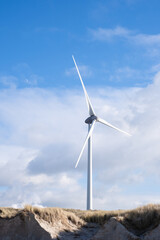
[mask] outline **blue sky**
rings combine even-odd
[[[93,136],[93,176],[94,184],[93,195],[94,209],[105,209],[133,208],[143,204],[160,202],[160,192],[158,192],[160,181],[159,157],[160,153],[159,143],[160,129],[159,125],[160,113],[160,31],[159,27],[160,17],[159,12],[160,2],[155,0],[151,1],[137,0],[114,0],[110,1],[96,0],[89,1],[79,0],[75,1],[71,0],[45,0],[11,1],[7,0],[1,2],[0,9],[0,132],[0,149],[1,153],[0,162],[0,206],[22,206],[26,204],[86,209],[86,150],[77,169],[74,168],[79,153],[87,132],[87,127],[84,121],[88,114],[83,92],[72,58],[72,53],[77,62],[92,103],[97,114],[112,124],[132,134],[131,139],[97,124]]]
[[[159,63],[159,52],[156,51],[159,46],[159,1],[130,0],[116,1],[62,1],[44,0],[34,1],[7,1],[1,2],[0,15],[0,29],[1,33],[0,46],[1,58],[0,62],[1,68],[0,74],[3,75],[9,74],[19,78],[18,83],[18,87],[28,87],[23,78],[32,74],[36,75],[38,79],[36,85],[42,87],[66,87],[64,88],[78,87],[79,83],[72,77],[67,77],[65,73],[67,69],[73,67],[73,62],[70,55],[74,54],[79,64],[86,66],[86,71],[93,72],[86,77],[86,85],[105,85],[122,87],[129,86],[144,85],[151,80],[153,73],[149,73],[151,66],[155,65]],[[117,71],[121,72],[119,78]],[[148,39],[152,37],[156,39]],[[134,72],[134,76],[130,75]],[[124,75],[128,74],[128,78]]]

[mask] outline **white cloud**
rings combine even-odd
[[[142,45],[151,45],[149,46],[158,45],[159,47],[160,43],[160,34],[146,34],[138,33],[135,31],[130,30],[126,28],[119,26],[116,27],[112,29],[104,28],[99,28],[95,30],[91,29],[89,31],[93,40],[105,41],[109,41],[113,39],[114,38],[119,38],[127,40],[130,42]]]
[[[112,194],[114,195],[108,193],[107,195],[106,193],[106,198],[95,198],[95,204],[99,206],[100,209],[105,209],[110,210],[117,209],[131,209],[151,203],[155,204],[159,204],[160,200],[160,195],[152,195],[152,196],[148,194],[144,195],[138,194],[140,195],[133,194],[123,195],[120,193],[116,194]]]
[[[137,69],[134,69],[128,66],[125,67],[123,67],[115,69],[115,70],[109,77],[109,81],[119,82],[123,81],[124,82],[128,82],[128,83],[132,81],[135,82],[134,86],[139,85],[143,85],[147,83],[144,81],[148,81],[150,80],[149,77],[149,72],[144,72]],[[138,83],[136,83],[136,80],[138,80]]]
[[[160,64],[155,64],[157,65],[153,65],[151,68],[151,72],[155,72],[153,73],[160,71]]]
[[[40,76],[32,72],[32,71],[29,65],[25,63],[19,63],[12,67],[10,75],[1,75],[0,78],[0,86],[3,87],[7,88],[28,87],[34,87],[43,82],[43,77]]]
[[[10,75],[11,76],[7,76],[3,75],[5,76],[0,76],[0,84],[3,84],[1,85],[7,87],[12,88],[16,88],[17,82],[18,81],[17,77]]]
[[[86,196],[86,151],[84,154],[77,169],[73,168],[87,133],[87,127],[84,123],[84,120],[87,116],[87,109],[82,90],[80,92],[73,90],[59,90],[55,89],[47,90],[35,88],[37,89],[8,89],[0,91],[0,148],[1,152],[0,165],[1,176],[0,177],[0,206],[10,206],[14,204],[22,205],[26,203],[48,206],[54,206],[78,208],[85,208]],[[92,102],[98,115],[115,125],[131,133],[133,137],[129,137],[97,123],[95,129],[93,136],[93,147],[94,207],[100,209],[132,208],[136,206],[140,203],[147,203],[154,200],[159,201],[160,197],[155,191],[159,185],[159,179],[160,173],[159,162],[160,150],[159,146],[160,134],[160,127],[159,123],[160,115],[160,96],[159,92],[160,82],[160,72],[155,77],[153,83],[144,88],[136,88],[114,89],[110,88],[96,89],[89,90],[89,94]],[[135,185],[142,191],[135,190]],[[147,179],[152,179],[148,185]]]
[[[160,34],[156,34],[152,35],[148,34],[136,34],[138,35],[133,35],[135,36],[130,37],[132,41],[132,38],[136,43],[144,45],[152,45],[157,44],[155,45],[160,45]]]
[[[78,65],[79,71],[80,71],[82,76],[87,77],[91,77],[93,73],[89,66],[84,65],[80,65],[79,67]],[[77,73],[75,67],[68,69],[65,71],[65,74],[68,76],[77,75]]]
[[[25,78],[24,79],[24,83],[25,83],[30,86],[35,86],[41,81],[43,81],[43,78],[35,74],[31,74],[31,75]]]
[[[121,190],[117,185],[113,185],[112,187],[108,189],[108,193],[111,194],[109,193],[114,193],[121,192]]]
[[[110,40],[114,37],[122,37],[126,38],[130,35],[130,31],[128,29],[118,26],[116,28],[112,29],[99,28],[96,30],[94,30],[90,29],[89,31],[95,41],[96,40],[105,41]]]

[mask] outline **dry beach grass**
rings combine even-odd
[[[45,222],[51,226],[52,226],[52,234],[56,232],[55,236],[59,232],[69,232],[80,231],[80,229],[85,228],[89,226],[88,224],[94,223],[97,229],[102,225],[106,223],[111,219],[114,218],[120,223],[127,229],[131,232],[137,236],[140,236],[147,231],[151,230],[157,227],[160,223],[160,205],[149,204],[145,206],[139,207],[135,209],[129,210],[104,211],[100,210],[94,210],[90,211],[70,209],[54,208],[55,207],[47,208],[43,208],[27,205],[23,209],[5,208],[0,208],[0,219],[13,219],[18,216],[23,222],[27,220],[31,214],[37,218],[43,225]]]
[[[21,214],[19,215],[25,216],[29,213],[32,213],[36,215],[40,218],[50,223],[54,223],[54,222],[59,220],[65,225],[67,224],[68,220],[78,226],[82,226],[84,223],[83,219],[80,218],[73,213],[74,212],[64,211],[63,209],[59,208],[53,208],[55,207],[48,208],[44,208],[28,205],[27,205],[23,208],[25,209],[18,209],[3,207],[0,208],[0,218],[6,218],[8,219],[16,217],[14,216]]]
[[[35,207],[28,205],[26,205],[24,209],[24,211],[27,211],[35,214],[39,216],[39,218],[40,218],[50,223],[55,223],[53,222],[60,220],[64,226],[65,225],[66,225],[68,221],[68,220],[72,222],[73,223],[78,226],[82,226],[84,223],[84,222],[81,218],[77,217],[74,213],[68,211],[63,211],[63,209],[59,208],[55,208],[53,207],[49,208],[45,208]]]
[[[123,217],[124,220],[132,221],[135,226],[136,224],[137,228],[139,225],[142,227],[147,225],[155,219],[158,221],[160,216],[160,204],[154,205],[156,204],[148,204],[148,205],[136,208],[137,209],[127,210],[116,210],[112,211],[96,210],[92,210],[88,211],[84,210],[66,209],[64,209],[65,211],[72,212],[79,217],[88,222],[92,222],[96,223],[103,224],[107,221],[112,217]],[[139,222],[141,218],[142,222],[140,223]]]
[[[30,212],[35,214],[46,221],[51,222],[53,222],[58,219],[62,219],[61,220],[64,224],[67,218],[68,219],[77,225],[83,225],[85,220],[85,222],[89,222],[103,224],[108,221],[111,217],[119,217],[120,221],[123,222],[128,222],[137,228],[143,228],[148,227],[151,223],[155,223],[155,224],[160,222],[160,204],[148,204],[148,205],[136,208],[137,209],[127,210],[117,210],[113,211],[95,210],[85,211],[87,210],[68,209],[64,209],[52,207],[48,208],[42,208],[29,205],[27,205],[22,209],[18,209],[3,207],[0,208],[0,217],[3,218],[10,218],[15,216],[20,213],[23,213]]]

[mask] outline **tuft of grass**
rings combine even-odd
[[[127,211],[123,210],[110,211],[96,210],[82,210],[68,209],[64,209],[65,211],[72,212],[79,217],[85,221],[89,223],[89,222],[92,223],[104,224],[106,222],[112,217],[117,217],[121,215]]]
[[[53,224],[58,221],[60,221],[64,226],[68,226],[70,221],[73,225],[80,226],[84,225],[84,221],[77,216],[73,213],[71,212],[67,212],[60,208],[52,208],[54,207],[49,208],[45,208],[35,207],[28,205],[27,204],[24,208],[24,211],[30,212],[37,215],[40,218],[48,222]]]
[[[136,230],[137,230],[137,232],[141,233],[145,232],[146,229],[152,229],[158,225],[160,224],[160,206],[158,203],[157,205],[153,204],[148,204],[148,205],[137,208],[129,211],[125,213],[123,217],[120,221],[123,224],[128,228],[130,228],[130,227]]]
[[[10,208],[6,207],[0,207],[0,218],[10,218],[14,217],[19,213],[19,209]]]

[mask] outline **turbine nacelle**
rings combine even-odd
[[[86,119],[85,122],[87,124],[92,124],[93,122],[94,121],[98,119],[97,116],[93,115],[92,115]]]

